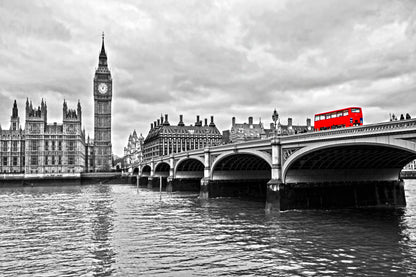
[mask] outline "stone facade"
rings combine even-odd
[[[77,110],[68,109],[66,101],[63,104],[63,120],[62,124],[48,124],[47,119],[47,104],[42,99],[41,106],[34,108],[31,101],[27,100],[26,107],[25,129],[22,130],[16,101],[14,102],[12,111],[11,122],[9,130],[0,130],[1,161],[0,172],[5,173],[23,173],[30,174],[43,173],[47,174],[52,173],[79,173],[84,171],[85,163],[85,132],[81,128],[81,104],[78,102]]]
[[[205,118],[205,124],[203,124],[198,115],[194,126],[185,126],[182,115],[180,115],[180,119],[178,125],[170,125],[167,114],[164,119],[163,116],[152,124],[149,133],[144,141],[143,150],[143,160],[149,160],[155,157],[168,155],[185,151],[203,148],[209,146],[213,146],[222,144],[222,136],[221,134],[215,125],[213,116],[211,116],[211,121],[208,125],[208,120]]]
[[[20,119],[18,115],[18,110],[16,101],[14,101],[10,122],[10,126],[8,130],[2,130],[1,125],[0,128],[0,173],[23,173],[25,169],[25,134],[20,125]]]
[[[64,100],[63,107],[63,120],[62,124],[53,123],[48,125],[47,118],[47,104],[42,100],[41,104],[38,108],[34,108],[31,101],[27,100],[26,104],[25,139],[25,174],[48,173],[79,173],[84,172],[85,162],[85,132],[81,128],[81,106],[79,102],[76,110],[68,109],[67,103]]]

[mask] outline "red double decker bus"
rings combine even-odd
[[[359,107],[351,107],[323,113],[315,114],[314,126],[314,130],[316,131],[332,129],[347,127],[363,125],[363,118],[362,109]]]

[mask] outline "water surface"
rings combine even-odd
[[[207,201],[200,201],[194,193],[175,192],[171,196],[163,192],[161,201],[158,192],[142,189],[138,192],[134,186],[124,185],[99,185],[67,187],[51,186],[46,187],[0,188],[0,276],[234,276],[416,276],[416,181],[406,181],[406,198],[409,206],[402,210],[385,210],[286,211],[278,215],[268,216],[264,214],[264,203],[228,198],[211,199]]]

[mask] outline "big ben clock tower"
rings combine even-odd
[[[95,153],[94,165],[95,171],[110,171],[112,164],[112,155],[111,132],[111,112],[112,90],[112,80],[111,73],[108,68],[107,62],[107,58],[104,45],[104,32],[102,38],[102,47],[99,56],[99,61],[98,68],[96,69],[93,83],[94,103],[94,155]]]

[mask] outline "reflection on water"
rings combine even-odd
[[[416,181],[406,182],[408,208],[401,210],[384,210],[290,211],[268,217],[263,210],[263,203],[227,198],[211,199],[207,201],[199,201],[196,194],[179,192],[169,196],[163,193],[161,202],[158,193],[144,189],[137,193],[135,186],[104,185],[69,187],[0,188],[0,276],[62,275],[69,276],[138,276],[217,276],[221,275],[288,276],[380,276],[415,276],[416,270]]]

